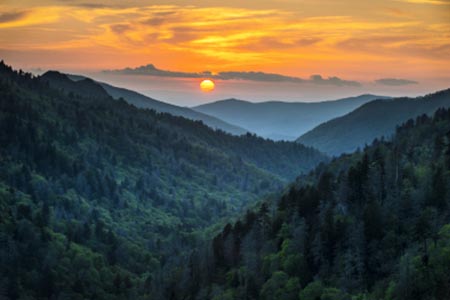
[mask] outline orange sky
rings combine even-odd
[[[153,1],[136,0],[128,1],[58,0],[52,1],[22,0],[8,1],[0,1],[0,57],[13,66],[27,69],[40,68],[78,72],[141,66],[151,63],[162,69],[188,72],[213,71],[260,71],[307,78],[313,74],[318,74],[363,82],[371,82],[380,78],[400,78],[424,82],[434,87],[433,83],[450,82],[450,0],[392,0],[370,1],[301,0],[253,1],[240,0],[216,1],[212,0],[198,1]]]

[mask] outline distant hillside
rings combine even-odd
[[[422,97],[414,98],[399,98],[388,100],[378,100],[368,103],[348,114],[320,125],[300,137],[297,141],[303,144],[315,147],[321,151],[330,155],[338,155],[342,153],[349,153],[366,144],[370,144],[375,138],[386,137],[394,133],[395,127],[410,118],[414,118],[420,115],[425,114],[432,115],[438,108],[442,108],[450,107],[450,89]]]
[[[143,108],[152,109],[158,112],[170,113],[175,116],[181,116],[193,120],[201,121],[206,125],[214,129],[218,129],[236,135],[241,135],[247,133],[247,131],[237,126],[232,125],[216,118],[188,108],[169,104],[143,95],[133,91],[117,87],[101,82],[97,82],[91,79],[82,76],[62,74],[56,71],[49,71],[40,77],[48,81],[52,87],[64,89],[67,92],[82,94],[84,96],[111,96],[116,99],[122,98],[129,103],[139,108]]]
[[[235,124],[259,135],[263,137],[270,138],[276,140],[294,140],[299,136],[318,125],[326,121],[345,114],[366,103],[379,98],[387,98],[373,95],[362,95],[356,97],[346,98],[337,100],[312,103],[306,103],[300,102],[294,103],[274,101],[259,103],[254,103],[241,100],[233,99],[224,100],[193,107],[194,110],[213,116],[230,123]]]

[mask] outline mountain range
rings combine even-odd
[[[341,116],[374,99],[386,99],[387,97],[372,95],[360,95],[360,96],[328,101],[310,103],[302,102],[287,102],[275,101],[256,103],[234,99],[223,100],[194,107],[192,109],[218,118],[246,129],[263,137],[275,140],[295,140],[304,133],[312,129],[316,126],[331,119]]]
[[[314,147],[329,155],[339,155],[343,153],[350,153],[354,151],[358,148],[362,148],[366,144],[370,144],[375,138],[379,139],[383,137],[387,138],[394,133],[396,127],[411,118],[415,118],[424,114],[431,115],[439,108],[445,108],[450,107],[450,89],[415,98],[404,98],[382,99],[370,102],[341,117],[336,118],[322,124],[301,136],[296,140],[300,143]]]

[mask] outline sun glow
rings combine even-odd
[[[307,77],[314,74],[319,74],[370,82],[383,77],[413,78],[421,82],[440,82],[448,79],[449,69],[450,21],[449,14],[450,2],[446,0],[411,0],[347,1],[305,0],[300,7],[296,1],[242,1],[232,0],[222,7],[211,5],[214,1],[195,1],[206,3],[193,6],[186,5],[186,1],[175,0],[173,5],[167,5],[164,0],[120,1],[98,0],[94,1],[72,0],[22,0],[18,1],[0,1],[0,57],[9,63],[26,70],[33,68],[52,69],[65,69],[72,72],[116,69],[153,63],[171,70],[177,69],[183,72],[222,71],[236,71],[276,73],[299,77]],[[221,78],[220,91],[226,89]]]
[[[200,87],[203,92],[208,92],[213,91],[215,87],[215,83],[211,80],[208,79],[204,80],[200,83]]]

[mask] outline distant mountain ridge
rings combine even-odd
[[[375,138],[387,137],[393,134],[397,126],[409,119],[417,117],[423,114],[432,115],[438,108],[446,108],[450,107],[450,89],[448,89],[421,97],[413,98],[398,98],[373,101],[364,105],[342,117],[336,118],[320,125],[308,132],[302,135],[297,141],[303,144],[314,147],[325,153],[332,155],[338,155],[342,153],[349,153],[366,144],[370,144]]]
[[[314,102],[310,103],[306,102],[293,102],[271,101],[259,103],[255,103],[236,99],[228,99],[193,107],[194,110],[213,116],[230,123],[235,124],[259,135],[263,137],[270,138],[276,140],[294,140],[300,135],[320,124],[334,118],[345,114],[366,103],[376,99],[387,99],[388,97],[367,94],[354,97],[346,98],[330,101]]]
[[[218,129],[236,135],[241,135],[247,133],[247,130],[223,121],[215,117],[204,114],[185,107],[181,107],[163,102],[143,95],[133,91],[123,88],[116,87],[103,82],[99,82],[83,76],[64,74],[57,71],[49,71],[41,76],[42,79],[48,81],[51,87],[62,89],[69,93],[74,93],[89,97],[106,97],[111,96],[116,99],[122,98],[129,103],[139,108],[153,109],[158,112],[170,113],[175,116],[181,116],[192,120],[201,121],[206,125],[214,129]]]
[[[48,71],[41,76],[40,75],[40,79],[49,83],[49,85],[53,88],[64,90],[67,94],[68,93],[78,94],[85,97],[100,97],[104,98],[109,96],[105,89],[100,85],[93,80],[85,77],[75,81],[71,80],[66,74],[61,73],[57,71]]]

